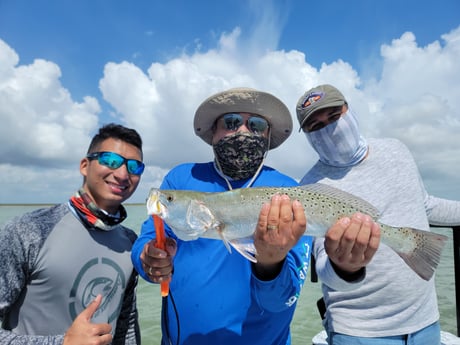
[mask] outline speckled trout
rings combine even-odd
[[[318,183],[298,187],[256,188],[246,188],[223,192],[202,192],[179,190],[166,190],[152,189],[147,200],[147,213],[161,217],[179,239],[188,241],[200,238],[221,239],[229,251],[231,246],[248,259],[255,262],[255,249],[253,243],[253,234],[256,228],[259,213],[263,204],[269,201],[274,194],[286,194],[293,200],[297,199],[303,204],[307,218],[307,235],[321,237],[339,218],[359,212],[369,215],[378,223],[379,213],[374,206],[362,199],[333,187]],[[379,222],[381,229],[381,241],[390,247],[421,277],[427,281],[431,278],[440,260],[441,252],[448,237],[431,232],[405,227],[393,227]]]

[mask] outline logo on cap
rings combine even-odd
[[[324,95],[324,93],[322,92],[313,92],[306,96],[306,97],[303,103],[302,104],[302,108],[306,108],[310,106],[321,99]]]

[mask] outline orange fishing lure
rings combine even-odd
[[[156,232],[156,241],[155,246],[160,249],[165,250],[166,244],[166,239],[163,220],[158,216],[154,215],[152,215]],[[168,296],[169,292],[169,279],[165,280],[167,281],[162,281],[160,285],[161,291],[161,296],[163,297]]]

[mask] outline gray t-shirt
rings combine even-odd
[[[0,230],[0,319],[2,323],[0,338],[7,343],[22,344],[62,344],[64,334],[78,314],[82,312],[94,299],[98,294],[102,294],[103,299],[92,320],[94,323],[106,322],[111,324],[114,337],[113,344],[136,344],[139,337],[135,296],[137,277],[130,258],[131,246],[137,235],[132,231],[120,225],[108,232],[94,228],[87,228],[71,210],[69,204],[62,204],[50,208],[37,210],[12,220]]]
[[[324,298],[327,306],[326,325],[330,331],[349,335],[365,337],[380,337],[412,333],[431,324],[439,319],[439,315],[434,280],[425,281],[412,271],[394,251],[382,243],[371,261],[366,268],[365,278],[359,283],[349,283],[337,276],[328,259],[324,247],[324,237],[315,240],[313,253],[316,259],[316,268],[321,281]],[[369,155],[363,162],[350,168],[335,168],[319,162],[302,178],[301,184],[306,184],[319,182],[333,186],[365,199],[377,208],[381,215],[380,222],[393,226],[407,226],[429,231],[429,223],[437,225],[454,225],[460,223],[460,202],[442,199],[428,195],[421,180],[417,167],[409,150],[397,139],[369,139]]]

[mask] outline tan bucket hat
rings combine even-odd
[[[250,88],[234,88],[215,94],[204,101],[198,108],[195,114],[194,121],[194,126],[195,134],[210,145],[212,144],[213,126],[216,120],[223,114],[235,112],[242,112],[255,114],[264,118],[269,122],[271,138],[270,139],[270,149],[276,148],[288,138],[292,131],[293,124],[291,115],[285,104],[280,100],[271,94]]]

